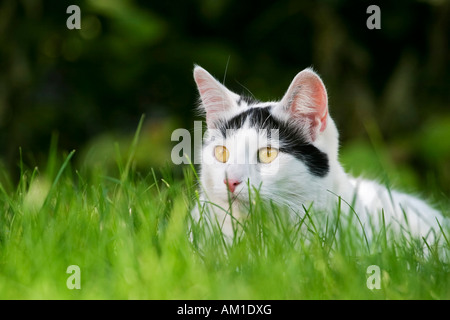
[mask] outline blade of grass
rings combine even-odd
[[[133,162],[139,140],[140,133],[142,128],[145,117],[144,113],[141,117],[130,147],[130,149],[127,161],[121,177],[121,182],[125,182],[128,177],[132,162]]]
[[[437,218],[435,216],[435,218],[443,236],[448,247],[450,247],[450,243],[447,237],[445,232],[444,231],[442,226]]]
[[[367,235],[365,231],[364,225],[363,225],[361,220],[359,217],[359,216],[351,205],[344,199],[341,200],[345,202],[344,203],[348,205],[348,206],[351,210],[352,213],[354,213],[359,223],[363,233],[363,236],[365,240],[367,249],[370,254],[370,247]],[[330,190],[326,190],[329,192],[333,194],[338,197],[339,197],[338,195]]]
[[[49,179],[53,179],[56,170],[58,159],[58,147],[57,149],[58,141],[58,134],[54,131],[51,136],[51,138],[49,150],[49,154],[47,162],[46,170],[46,174]]]
[[[54,180],[46,197],[42,206],[42,208],[46,207],[46,206],[48,202],[55,190],[60,178],[71,159],[75,153],[75,150],[72,150],[66,158],[59,170]]]

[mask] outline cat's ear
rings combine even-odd
[[[311,69],[307,68],[296,75],[289,87],[286,93],[282,99],[279,106],[288,117],[291,120],[305,132],[312,141],[315,141],[318,135],[326,129],[328,114],[328,102],[326,89],[320,77]]]
[[[194,78],[200,95],[202,107],[205,109],[206,115],[206,120],[208,128],[214,129],[218,121],[224,118],[236,107],[235,102],[239,96],[229,90],[204,69],[199,66],[195,66],[194,71]]]

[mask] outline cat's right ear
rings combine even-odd
[[[215,129],[218,122],[228,116],[236,106],[235,101],[240,97],[239,96],[230,91],[210,74],[204,69],[199,66],[195,66],[194,71],[194,77],[201,99],[201,105],[204,109],[206,113],[206,120],[208,128]]]
[[[328,110],[327,93],[324,85],[318,74],[314,72],[310,67],[297,74],[280,103],[279,108],[285,114],[287,114],[289,120],[293,122],[297,126],[303,130],[303,131],[311,141],[315,141],[318,135],[326,129],[328,116]]]

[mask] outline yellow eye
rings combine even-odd
[[[271,163],[278,155],[278,150],[274,148],[270,147],[265,147],[258,150],[258,158],[259,162],[264,163]]]
[[[228,161],[229,157],[229,152],[225,146],[216,146],[214,150],[214,154],[216,159],[221,162],[224,163]]]

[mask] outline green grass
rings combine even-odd
[[[260,200],[255,192],[248,220],[241,224],[238,234],[232,242],[225,241],[216,227],[209,230],[201,223],[190,223],[189,211],[195,203],[195,175],[191,167],[184,168],[184,179],[174,179],[170,169],[139,174],[133,167],[133,145],[126,163],[118,162],[118,173],[112,176],[101,167],[76,169],[71,166],[73,151],[60,158],[52,147],[47,167],[41,172],[38,168],[28,168],[21,162],[21,176],[16,188],[10,183],[0,184],[0,299],[356,299],[450,299],[450,266],[433,249],[429,255],[423,252],[423,240],[410,238],[407,233],[399,235],[394,241],[389,241],[380,230],[371,242],[367,242],[358,224],[343,224],[338,205],[334,213],[335,219],[326,220],[309,208],[293,222],[287,218],[286,212]],[[65,283],[71,274],[65,273],[69,265],[78,265],[81,271],[81,289],[69,289]],[[374,264],[380,267],[381,290],[367,288],[367,268]],[[195,239],[190,242],[189,231]]]

